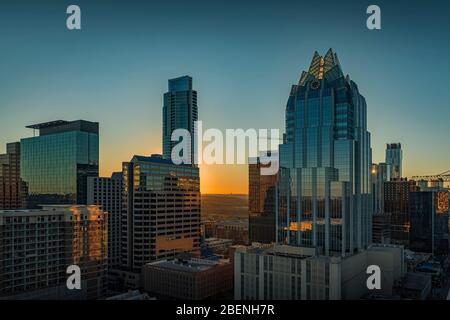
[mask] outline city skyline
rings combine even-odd
[[[0,300],[153,300],[169,315],[172,301],[176,301],[176,315],[265,315],[259,307],[278,309],[279,300],[396,300],[450,300],[450,152],[443,141],[450,132],[446,119],[450,116],[447,73],[450,63],[443,55],[450,47],[444,40],[450,27],[450,4],[411,3],[406,0],[381,0],[375,4],[367,0],[275,1],[147,0],[81,0],[69,5],[58,0],[17,0],[0,4],[0,120]],[[186,300],[202,300],[206,306],[190,307]]]
[[[100,123],[100,176],[107,176],[120,169],[122,161],[129,161],[134,154],[147,155],[161,152],[161,123],[163,96],[169,79],[185,75],[193,76],[198,94],[199,119],[209,128],[277,128],[284,133],[284,108],[291,83],[295,83],[314,50],[325,52],[331,47],[342,56],[342,66],[359,85],[368,105],[368,128],[372,133],[373,163],[383,162],[385,143],[401,142],[404,150],[404,176],[435,174],[448,170],[446,162],[450,152],[430,142],[450,132],[445,120],[450,115],[445,88],[445,74],[449,61],[441,58],[449,45],[443,42],[436,46],[435,39],[444,36],[449,23],[445,16],[446,3],[425,7],[404,1],[389,2],[379,1],[383,14],[383,30],[370,32],[365,26],[365,3],[357,4],[348,0],[338,4],[327,1],[326,9],[321,9],[322,20],[316,21],[307,13],[316,10],[313,5],[302,3],[262,3],[256,8],[248,3],[210,4],[201,1],[190,4],[147,4],[137,0],[133,9],[120,10],[125,2],[115,1],[106,7],[84,1],[78,1],[83,13],[83,29],[78,33],[71,33],[65,29],[64,5],[49,1],[35,4],[29,0],[2,6],[0,36],[5,39],[1,46],[4,58],[1,62],[0,90],[0,154],[8,143],[32,136],[26,125],[60,119],[74,120],[83,119]],[[200,167],[203,193],[248,193],[247,165],[204,165]],[[176,17],[186,26],[183,32],[164,22],[165,10],[174,8]],[[422,63],[424,59],[440,61],[440,67],[434,69]],[[338,6],[342,20],[331,19]],[[419,19],[426,22],[416,26],[408,21]],[[182,44],[187,51],[176,50]],[[231,18],[235,25],[228,29]],[[189,39],[185,38],[186,34],[194,35]],[[411,9],[403,15],[405,7]],[[355,38],[362,40],[356,45]],[[426,37],[431,32],[436,36]]]

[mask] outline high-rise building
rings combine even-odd
[[[189,252],[200,255],[200,187],[199,168],[188,165],[174,165],[170,160],[164,159],[157,154],[150,157],[134,156],[130,162],[123,163],[123,177],[124,181],[123,200],[122,235],[122,268],[139,274],[143,265],[156,260],[171,258],[180,253]]]
[[[378,164],[372,164],[372,168],[371,172],[372,182],[373,210],[374,214],[380,214],[384,212],[384,182],[391,180],[390,174],[391,172],[390,165],[385,163],[380,163]]]
[[[418,188],[414,181],[405,179],[398,179],[384,182],[384,213],[389,216],[390,243],[408,246],[409,244],[410,219],[409,206],[409,197],[411,192],[418,191]]]
[[[372,230],[372,242],[382,244],[386,243],[390,243],[390,239],[389,226],[390,219],[389,214],[384,212],[384,183],[390,180],[390,165],[385,163],[381,163],[377,164],[372,164],[371,176],[372,180],[372,201],[373,207]]]
[[[39,132],[39,136],[21,139],[21,177],[28,185],[29,190],[28,205],[31,209],[46,204],[87,204],[87,177],[98,176],[99,160],[99,123],[81,120],[77,121],[65,121],[59,120],[50,122],[33,125],[27,127]]]
[[[397,179],[402,178],[402,157],[403,157],[402,153],[401,144],[399,143],[388,143],[386,149],[386,157],[385,162],[390,165],[391,169],[391,178],[393,179]]]
[[[22,209],[26,208],[27,184],[20,178],[20,142],[8,143],[6,146],[6,154],[0,154],[0,210],[18,209]]]
[[[430,253],[434,255],[447,255],[449,252],[449,197],[448,190],[444,189],[431,189],[427,191],[410,192],[409,205],[411,223],[410,232],[410,249],[417,252]]]
[[[261,174],[261,169],[269,165],[262,164],[259,157],[254,161],[249,161],[249,238],[250,242],[270,243],[275,242],[276,218],[276,204],[275,200],[276,194],[277,175],[265,175]]]
[[[372,231],[371,158],[370,134],[367,130],[367,110],[365,98],[359,93],[357,84],[343,74],[337,55],[330,49],[323,57],[315,53],[308,71],[302,73],[298,84],[292,86],[286,108],[286,132],[283,143],[279,147],[280,161],[277,208],[277,242],[298,246],[316,247],[321,254],[329,255],[333,253],[344,256],[366,248],[371,241]]]
[[[116,268],[120,266],[121,250],[120,239],[121,241],[121,228],[122,206],[122,199],[123,181],[122,172],[114,172],[110,178],[102,177],[88,177],[87,188],[88,188],[87,197],[87,205],[98,205],[101,209],[107,213],[108,227],[108,268]]]
[[[96,206],[80,206],[61,205],[57,206],[45,206],[40,210],[22,210],[0,211],[0,299],[97,299],[104,296],[106,287],[107,249],[107,225],[104,212]],[[67,285],[68,276],[67,268],[72,265],[80,267],[81,277],[81,290],[68,290]]]
[[[171,141],[172,132],[177,129],[184,129],[190,132],[191,139],[188,143],[191,149],[190,159],[192,164],[195,164],[195,158],[196,152],[194,143],[195,129],[195,122],[198,118],[197,101],[197,92],[193,89],[192,78],[188,76],[184,76],[174,79],[170,79],[168,83],[168,92],[164,93],[163,116],[163,157],[166,159],[171,159],[172,148],[179,142],[175,141]]]

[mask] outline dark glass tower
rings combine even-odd
[[[175,141],[171,141],[172,132],[177,129],[185,129],[189,131],[191,135],[190,148],[191,146],[191,164],[194,164],[194,146],[194,122],[198,120],[197,103],[197,92],[192,89],[192,78],[188,76],[184,76],[174,79],[170,79],[168,83],[168,92],[164,94],[163,117],[163,157],[166,159],[171,159],[171,154],[173,147],[179,142]]]
[[[33,208],[42,204],[87,204],[87,177],[93,176],[98,178],[99,160],[99,124],[82,120],[69,122],[60,120],[28,126],[28,128],[39,130],[40,135],[21,140],[21,177],[28,185],[29,190],[28,207]]]
[[[449,197],[448,190],[442,189],[414,192],[410,192],[409,203],[410,218],[411,222],[409,235],[410,239],[410,249],[414,251],[430,253],[434,255],[448,255],[449,251]]]
[[[370,134],[367,130],[366,100],[359,92],[357,84],[343,74],[337,55],[330,49],[324,57],[315,52],[308,72],[303,72],[297,85],[293,85],[288,100],[286,110],[286,131],[283,143],[280,147],[280,167],[277,198],[277,242],[299,246],[316,247],[320,253],[328,255],[335,254],[344,256],[366,248],[371,240],[372,213],[371,184],[370,170],[371,160]]]

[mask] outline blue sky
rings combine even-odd
[[[99,121],[101,126],[101,169],[103,174],[120,169],[121,161],[128,161],[134,153],[149,154],[161,151],[161,121],[162,95],[167,89],[167,79],[187,74],[192,76],[199,98],[199,116],[206,128],[279,128],[284,132],[284,109],[291,85],[296,83],[302,70],[307,69],[315,49],[323,54],[331,47],[338,55],[343,69],[358,85],[368,104],[368,123],[372,136],[373,157],[375,162],[384,161],[385,142],[401,142],[404,149],[404,170],[406,175],[437,173],[450,169],[448,144],[450,111],[448,74],[450,70],[449,53],[450,7],[446,1],[320,1],[197,1],[193,0],[153,1],[23,1],[1,1],[0,11],[0,152],[4,150],[4,144],[31,135],[24,125],[58,119]],[[226,179],[224,191],[245,192],[247,180],[245,168],[229,168],[231,173],[225,177],[211,168],[208,175],[211,180]],[[82,31],[66,30],[66,7],[71,4],[79,4],[82,12]],[[366,9],[369,4],[379,4],[382,14],[382,30],[372,32],[366,28]],[[214,192],[209,189],[202,188],[204,192]]]

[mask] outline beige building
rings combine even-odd
[[[98,299],[104,295],[106,283],[105,279],[107,266],[107,225],[105,213],[96,206],[79,206],[61,205],[59,206],[46,206],[41,210],[22,210],[0,211],[0,299]],[[81,276],[81,289],[68,290],[66,283],[69,276],[66,272],[67,268],[72,265],[80,266]]]
[[[123,207],[121,225],[121,265],[120,269],[140,274],[143,266],[147,263],[158,260],[173,258],[179,254],[188,252],[196,255],[200,255],[200,180],[198,168],[186,165],[176,165],[158,155],[153,155],[150,157],[134,156],[130,162],[123,163],[123,172],[124,186],[122,203]]]
[[[401,279],[405,271],[403,260],[403,248],[395,246],[372,246],[367,250],[347,257],[318,255],[315,248],[299,247],[280,245],[267,246],[261,247],[256,245],[251,247],[240,247],[236,249],[234,260],[235,300],[257,299],[278,300],[325,300],[358,299],[369,293],[366,283],[369,276],[366,272],[368,265],[378,265],[381,270],[381,290],[375,290],[377,294],[391,295],[394,284]]]

